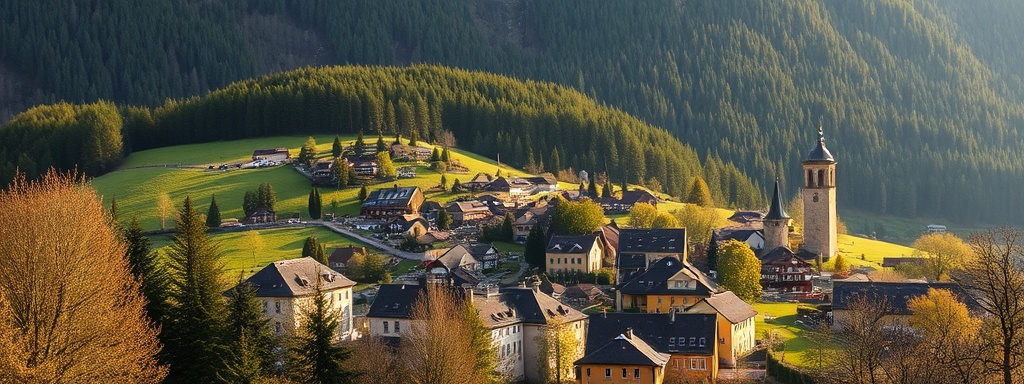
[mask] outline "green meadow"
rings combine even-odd
[[[275,137],[177,146],[144,151],[131,154],[120,169],[94,179],[92,183],[107,204],[115,196],[120,211],[138,217],[145,230],[161,229],[161,219],[156,202],[160,193],[167,193],[178,207],[188,195],[199,211],[205,213],[213,196],[215,195],[223,218],[243,218],[242,201],[246,191],[256,189],[259,184],[266,182],[272,183],[277,196],[276,210],[279,217],[289,217],[295,214],[308,219],[307,200],[312,186],[310,181],[287,165],[261,169],[207,170],[207,166],[247,161],[255,148],[287,147],[294,155],[305,141],[306,137]],[[416,167],[417,177],[370,185],[370,189],[398,186],[417,186],[424,190],[427,199],[447,202],[457,196],[443,192],[427,192],[426,190],[440,184],[440,174],[430,169],[426,163],[395,163],[396,167],[411,166]],[[332,202],[337,202],[336,214],[358,215],[359,205],[357,201],[358,187],[349,187],[344,189],[321,188],[325,214],[333,211]],[[467,181],[479,172],[495,173],[498,168],[495,162],[477,155],[453,149],[450,156],[470,170],[463,174],[447,173],[449,186],[456,179]],[[329,156],[334,136],[317,136],[318,150],[323,156]],[[525,175],[522,171],[503,167],[502,172],[517,175]],[[344,136],[345,145],[354,142],[356,136]],[[365,137],[367,145],[374,145],[377,137]],[[169,217],[164,224],[168,228],[173,226],[173,217]],[[169,164],[192,167],[188,168],[165,167]],[[394,137],[384,139],[390,143]]]

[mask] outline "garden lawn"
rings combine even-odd
[[[812,343],[802,334],[808,329],[804,326],[796,324],[798,303],[756,303],[752,306],[759,313],[755,318],[756,339],[764,339],[767,330],[774,330],[785,342],[785,361],[798,366],[805,366],[813,360]],[[765,321],[765,314],[775,317],[769,321]]]
[[[367,247],[368,251],[381,251],[357,240],[346,237],[320,226],[311,227],[293,227],[257,230],[264,243],[264,249],[254,255],[245,238],[247,231],[237,231],[211,234],[212,240],[219,244],[225,269],[225,276],[231,282],[235,282],[240,274],[247,277],[272,262],[286,259],[299,258],[306,238],[310,236],[316,236],[321,243],[326,245],[328,255],[336,248],[351,245]],[[166,257],[166,253],[171,242],[171,235],[161,235],[151,237],[154,249],[159,249],[162,257]]]
[[[186,145],[154,149],[131,154],[120,169],[94,179],[92,184],[108,205],[111,198],[116,197],[121,217],[125,220],[137,216],[145,230],[161,229],[161,219],[156,206],[157,197],[162,193],[167,193],[178,208],[186,196],[190,196],[198,212],[206,214],[212,196],[216,195],[222,219],[244,218],[241,206],[245,192],[256,189],[260,183],[268,182],[272,184],[277,196],[276,210],[279,218],[290,217],[295,214],[308,219],[307,205],[311,182],[289,166],[221,171],[207,170],[205,166],[250,159],[252,151],[259,148],[288,147],[294,155],[307,138],[303,137],[276,137]],[[446,192],[426,192],[430,188],[440,184],[440,174],[429,169],[428,164],[395,163],[396,168],[408,165],[416,167],[417,177],[368,185],[370,190],[397,185],[401,187],[416,186],[424,190],[427,199],[445,203],[458,197]],[[349,187],[339,191],[332,188],[321,188],[324,213],[358,215],[360,206],[356,198],[359,187]],[[468,182],[477,172],[494,173],[497,169],[496,163],[475,154],[452,149],[450,156],[470,170],[463,174],[447,173],[449,186],[457,179]],[[329,156],[334,136],[316,136],[321,156]],[[164,164],[194,164],[200,168],[180,168],[146,167]],[[519,170],[503,167],[503,173],[519,176],[526,174]],[[163,223],[169,228],[174,226],[173,212]],[[343,136],[343,144],[351,145],[356,136]],[[364,137],[366,145],[375,145],[376,137]],[[337,202],[337,208],[332,208],[332,202]],[[389,144],[394,138],[385,138]]]

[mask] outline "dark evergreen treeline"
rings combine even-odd
[[[297,28],[315,32],[316,57],[304,61],[388,65],[427,62],[548,81],[572,87],[667,130],[705,155],[732,161],[763,184],[780,175],[791,192],[798,186],[799,161],[811,144],[819,124],[825,128],[829,146],[839,159],[840,204],[886,213],[948,217],[956,220],[1017,221],[1024,211],[1024,195],[1015,192],[1024,185],[1024,116],[1020,40],[1024,32],[1017,21],[1024,12],[1024,4],[1007,0],[980,0],[969,5],[951,0],[896,1],[874,0],[603,1],[599,2],[548,1],[378,0],[280,2],[272,0],[221,2],[23,1],[0,4],[0,54],[5,64],[34,75],[39,86],[63,99],[90,101],[100,98],[152,105],[166,98],[201,92],[270,68],[261,52],[281,48],[252,30],[287,36]],[[381,117],[394,113],[398,125],[422,109],[411,100],[380,112]],[[517,136],[495,137],[495,144],[515,148]],[[565,160],[564,148],[558,148],[560,164],[589,164],[590,159]],[[476,146],[474,135],[460,141]],[[251,28],[254,20],[263,20],[262,28]],[[541,150],[549,158],[555,147]]]
[[[500,152],[503,162],[514,165],[541,164],[550,172],[571,168],[603,172],[616,182],[661,185],[665,192],[680,197],[696,175],[709,180],[718,201],[740,206],[761,206],[760,188],[728,162],[709,156],[702,163],[696,152],[663,130],[651,126],[610,107],[599,105],[581,93],[548,83],[515,80],[508,77],[432,66],[401,67],[340,67],[310,68],[239,82],[201,97],[169,101],[155,109],[124,107],[116,122],[128,150],[134,151],[171,145],[278,135],[303,135],[316,132],[335,133],[379,132],[389,137],[399,132],[404,137],[418,136],[423,140],[438,141],[444,132],[451,132],[461,147],[494,159]],[[80,107],[61,104],[34,108],[18,116],[0,132],[0,140],[19,131],[34,132],[23,139],[30,145],[14,147],[7,157],[0,176],[12,177],[15,165],[34,175],[45,165],[17,161],[24,156],[32,157],[16,148],[38,147],[54,153],[71,144],[64,137],[78,131],[51,131],[51,121],[43,118],[61,110],[98,108],[91,105]],[[70,156],[53,163],[65,168],[88,157]],[[96,104],[116,113],[111,103]]]

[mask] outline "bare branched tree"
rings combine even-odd
[[[466,302],[448,286],[430,284],[418,299],[411,312],[412,321],[410,334],[401,339],[400,354],[406,357],[409,365],[409,374],[408,381],[419,384],[458,384],[487,382],[487,372],[476,369],[476,354],[473,344],[471,326],[464,318]]]
[[[405,363],[400,357],[395,349],[388,345],[381,337],[367,336],[359,340],[349,343],[348,346],[354,356],[349,362],[349,368],[360,375],[356,379],[357,383],[371,384],[382,383],[398,383],[403,381],[407,376]]]
[[[968,278],[966,285],[979,296],[979,302],[984,311],[991,315],[986,319],[983,329],[984,339],[987,343],[984,349],[993,353],[986,354],[984,361],[986,368],[1001,375],[1004,383],[1009,384],[1015,382],[1018,370],[1024,367],[1024,243],[1020,231],[1004,227],[987,232],[973,235],[969,238],[968,242],[975,255],[975,259],[966,266]]]
[[[850,299],[846,315],[841,319],[837,319],[839,330],[836,335],[836,341],[841,346],[837,353],[837,359],[831,370],[833,380],[839,383],[880,383],[883,376],[881,369],[887,338],[885,331],[885,327],[892,324],[886,320],[886,313],[889,306],[887,300],[858,296]]]
[[[0,382],[24,382],[45,383],[126,382],[149,383],[160,382],[166,375],[166,367],[159,366],[155,356],[160,350],[156,329],[149,322],[139,284],[131,274],[125,254],[125,247],[109,224],[99,197],[79,176],[51,170],[38,181],[27,181],[21,176],[0,194],[0,293]]]

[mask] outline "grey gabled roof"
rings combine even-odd
[[[784,209],[781,202],[781,197],[779,184],[779,180],[776,179],[771,203],[768,212],[764,218],[764,220],[785,220],[789,218]]]
[[[665,366],[672,355],[661,353],[656,351],[642,339],[629,333],[619,335],[607,343],[577,360],[574,364],[628,365],[639,366]]]
[[[480,262],[473,257],[468,247],[460,244],[452,247],[436,260],[440,262],[451,271],[459,267],[463,262],[468,260],[470,265]]]
[[[256,296],[261,297],[287,297],[304,296],[313,294],[318,279],[321,285],[321,289],[325,291],[354,286],[355,282],[348,279],[341,274],[318,262],[309,256],[304,258],[283,260],[271,263],[244,281],[257,289]]]
[[[590,316],[585,347],[586,355],[594,352],[619,335],[631,330],[635,338],[643,339],[654,350],[663,353],[713,355],[717,339],[717,314],[688,313],[664,314],[642,313],[603,313]],[[689,340],[692,336],[696,344],[690,345]],[[677,342],[681,337],[685,340],[684,345]],[[700,338],[704,338],[704,347],[699,344]]]
[[[926,295],[929,288],[942,289],[948,290],[960,301],[966,304],[969,309],[976,310],[980,308],[980,304],[962,287],[958,283],[952,282],[931,283],[911,282],[868,282],[834,281],[832,303],[833,309],[843,310],[848,308],[850,301],[857,297],[861,297],[871,300],[886,300],[888,314],[907,315],[911,313],[907,305],[909,300],[918,296]]]
[[[662,229],[621,229],[619,233],[619,254],[626,253],[684,253],[686,245],[686,232],[685,228],[664,228]]]
[[[421,294],[425,292],[425,286],[412,284],[382,284],[379,288],[378,292],[367,313],[366,317],[393,318],[408,319],[411,315],[411,310],[417,299]]]
[[[670,289],[667,283],[669,279],[684,270],[699,283],[695,290],[687,290],[687,294],[703,296],[709,296],[718,289],[717,284],[710,280],[706,275],[691,264],[680,261],[673,257],[666,257],[659,260],[639,275],[632,278],[618,289],[621,293],[635,295],[670,294],[678,294],[682,291],[675,289]]]
[[[737,296],[731,291],[727,291],[722,293],[716,294],[702,300],[724,317],[732,324],[736,324],[740,322],[756,316],[758,312],[749,304],[745,302]]]
[[[371,192],[361,206],[367,207],[370,206],[393,207],[404,207],[410,204],[411,200],[418,190],[418,187],[402,187],[398,188],[388,188],[378,189]]]
[[[550,253],[573,254],[578,253],[582,254],[589,253],[597,242],[598,234],[589,234],[578,236],[552,236],[547,246],[546,251]]]

